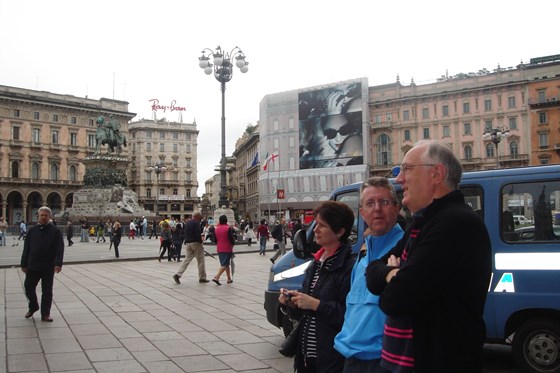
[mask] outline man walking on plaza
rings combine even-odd
[[[28,299],[28,311],[25,315],[25,318],[30,318],[39,308],[41,312],[41,321],[52,322],[53,320],[50,313],[52,303],[53,291],[54,274],[60,272],[62,267],[64,251],[64,244],[62,231],[52,224],[51,218],[52,213],[50,208],[44,206],[38,209],[39,218],[38,223],[30,229],[25,240],[24,247],[21,259],[21,269],[26,275],[24,283],[25,293]],[[40,280],[41,284],[42,295],[40,308],[35,290]]]
[[[275,242],[278,246],[278,248],[276,252],[270,260],[273,263],[280,257],[286,253],[285,238],[285,221],[286,220],[282,219],[276,222],[275,226],[272,228],[271,235],[274,238]]]
[[[202,243],[202,235],[201,224],[202,216],[200,212],[195,212],[190,220],[185,224],[184,233],[186,248],[185,258],[181,264],[177,272],[173,277],[174,281],[178,284],[180,284],[180,278],[185,271],[192,260],[196,258],[198,266],[199,283],[208,283],[205,267],[204,249]]]
[[[6,222],[4,217],[0,217],[0,235],[2,239],[2,244],[3,246],[7,246],[6,238],[8,226],[7,222]]]
[[[402,237],[404,232],[397,222],[400,206],[394,189],[391,183],[384,177],[373,177],[363,183],[360,189],[360,213],[368,227],[369,235],[365,238],[365,242],[360,251],[351,275],[351,288],[346,300],[346,310],[342,329],[334,339],[334,348],[346,358],[343,373],[382,373],[390,371],[380,367],[385,316],[379,308],[378,297],[367,290],[365,272],[369,263],[381,257],[394,247]]]

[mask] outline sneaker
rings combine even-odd
[[[176,274],[172,276],[174,277],[173,278],[176,284],[180,284],[180,277]]]
[[[208,283],[209,281],[210,280],[204,279],[199,279],[199,283]]]
[[[274,265],[275,261],[273,258],[270,258],[270,260]]]

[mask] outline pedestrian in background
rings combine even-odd
[[[157,231],[157,224],[155,219],[153,219],[150,226],[151,228],[151,230],[149,238],[150,239],[155,236],[155,240],[156,239],[158,238]]]
[[[60,272],[62,268],[64,251],[64,244],[62,232],[55,226],[51,223],[52,212],[49,207],[44,206],[39,208],[38,213],[39,218],[38,223],[30,229],[24,244],[21,260],[21,268],[25,275],[24,285],[25,291],[28,301],[28,311],[25,315],[25,318],[30,318],[34,313],[40,309],[42,321],[52,322],[53,320],[50,314],[52,304],[53,292],[54,274]],[[40,280],[42,294],[40,307],[37,299],[36,288]]]
[[[134,240],[135,239],[136,225],[134,221],[135,220],[131,220],[129,226],[129,232],[128,239],[132,239],[131,238]]]
[[[181,262],[181,256],[182,246],[184,239],[184,235],[183,226],[181,222],[178,222],[174,228],[172,230],[173,253],[173,259],[178,262]]]
[[[213,278],[212,281],[218,285],[221,285],[220,280],[221,275],[225,272],[227,277],[227,282],[228,284],[233,282],[230,266],[233,253],[233,249],[235,242],[234,228],[227,224],[228,220],[226,215],[221,215],[219,218],[219,223],[215,230],[217,250],[220,263],[220,267],[217,273]]]
[[[200,212],[195,212],[184,228],[184,234],[185,236],[184,241],[186,244],[186,251],[185,258],[181,264],[176,274],[172,276],[174,281],[178,284],[180,284],[180,278],[185,271],[192,260],[196,258],[198,266],[198,271],[199,283],[208,283],[207,275],[205,267],[204,248],[202,242],[202,229],[201,225],[202,215]]]
[[[100,220],[97,226],[97,233],[96,231],[97,237],[97,243],[101,242],[99,241],[102,240],[104,241],[102,242],[106,242],[106,240],[104,236],[105,235],[104,230],[104,223]]]
[[[255,235],[253,223],[252,221],[249,221],[246,226],[245,229],[245,235],[247,239],[247,245],[251,247],[252,241],[254,239]]]
[[[169,224],[166,220],[162,225],[162,230],[160,234],[161,238],[160,254],[157,261],[161,261],[165,253],[167,252],[168,261],[171,261],[172,254],[171,250],[172,238],[172,232]]]
[[[81,226],[81,237],[80,242],[89,242],[89,233],[90,225],[86,217],[84,217],[80,220]]]
[[[266,220],[262,219],[260,222],[260,224],[257,228],[257,240],[259,240],[259,255],[267,255],[265,254],[266,248],[266,244],[269,239],[270,235],[268,228],[266,224]]]
[[[68,243],[68,247],[72,246],[73,244],[72,237],[73,239],[73,229],[72,222],[69,220],[67,224],[67,230],[66,235]]]
[[[285,219],[281,219],[277,221],[271,232],[271,235],[274,239],[277,246],[277,250],[273,257],[270,258],[270,261],[273,263],[280,257],[286,253],[285,232]]]
[[[0,217],[0,235],[2,240],[2,244],[3,246],[7,246],[6,238],[8,226],[8,224],[5,219],[4,217]]]
[[[25,222],[25,221],[22,220],[19,226],[20,234],[18,238],[18,240],[21,240],[22,237],[25,240],[27,232],[27,226]]]
[[[112,243],[114,248],[115,254],[115,256],[118,260],[119,256],[119,246],[121,241],[122,235],[122,227],[119,221],[117,219],[114,224],[112,230],[113,230]]]

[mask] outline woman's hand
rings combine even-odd
[[[298,291],[288,291],[291,295],[291,303],[296,307],[300,309],[307,310],[311,310],[316,311],[320,303],[320,300],[309,295]]]

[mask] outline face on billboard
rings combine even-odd
[[[351,83],[313,91],[300,93],[298,98],[299,106],[300,156],[300,169],[320,168],[363,164],[362,117],[362,106],[361,83]]]

